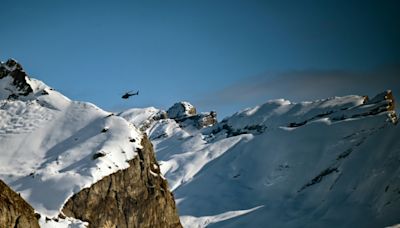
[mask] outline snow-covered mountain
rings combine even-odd
[[[28,77],[18,62],[9,59],[6,63],[0,63],[0,178],[32,206],[40,220],[41,227],[50,227],[74,225],[78,226],[99,224],[103,221],[95,217],[95,213],[110,221],[104,221],[116,226],[118,222],[111,219],[118,218],[117,214],[106,215],[114,210],[108,208],[106,213],[101,211],[101,201],[107,202],[107,197],[115,197],[120,200],[136,202],[127,206],[119,204],[117,210],[129,213],[131,209],[145,215],[147,209],[140,208],[142,204],[148,204],[148,210],[158,213],[154,217],[133,221],[135,212],[123,218],[132,222],[128,227],[137,225],[154,224],[174,224],[179,228],[179,219],[167,221],[169,215],[172,219],[175,208],[172,197],[167,193],[166,184],[159,172],[158,164],[153,158],[150,144],[146,143],[146,137],[136,128],[124,119],[102,110],[91,103],[72,101],[40,81]],[[82,199],[85,203],[80,206],[72,196],[99,183],[107,181],[108,176],[110,180],[108,191],[113,190],[116,194],[101,193],[101,187],[94,188],[97,192],[85,194],[93,198]],[[113,180],[119,176],[132,178],[127,182],[123,180]],[[88,211],[92,205],[98,206],[92,214]],[[163,203],[156,206],[151,207],[159,201]],[[131,189],[120,189],[121,185]],[[138,183],[134,182],[138,176]],[[165,198],[164,202],[158,198]]]
[[[160,162],[162,172],[168,180],[176,198],[183,227],[382,227],[400,223],[400,132],[394,107],[394,100],[391,91],[386,91],[370,99],[365,96],[354,96],[337,97],[311,102],[293,103],[287,100],[273,100],[259,106],[240,111],[216,124],[215,112],[197,114],[195,108],[187,102],[178,103],[166,111],[154,108],[132,109],[119,114],[148,134],[155,147],[157,157]]]
[[[133,109],[117,114],[103,111],[91,103],[72,101],[40,81],[30,78],[16,61],[10,60],[0,64],[0,227],[38,227],[37,217],[40,227],[181,227],[172,195],[162,174],[168,179],[169,187],[175,195],[181,221],[185,227],[380,227],[400,224],[400,154],[399,127],[392,92],[386,91],[372,98],[353,95],[309,102],[295,103],[282,99],[270,101],[262,105],[241,111],[217,123],[216,111],[198,113],[195,107],[187,102],[178,102],[166,111],[153,108]],[[155,158],[149,138],[153,142],[159,163]]]

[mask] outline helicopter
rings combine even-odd
[[[127,92],[120,98],[124,99],[127,99],[132,96],[139,95],[139,91],[132,93],[133,91],[134,90]]]

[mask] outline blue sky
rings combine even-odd
[[[0,59],[4,61],[11,57],[19,60],[30,75],[41,80],[75,100],[89,101],[107,110],[116,111],[128,108],[153,106],[167,108],[177,101],[184,100],[190,101],[201,111],[217,110],[221,118],[240,109],[262,103],[269,99],[284,97],[295,101],[355,93],[373,95],[383,89],[391,87],[399,98],[400,29],[399,2],[395,1],[239,1],[196,1],[192,0],[178,1],[31,1],[1,1],[2,19],[0,42]],[[119,98],[127,90],[140,90],[140,95],[126,101]],[[338,81],[327,88],[319,87],[314,77]],[[292,81],[288,74],[307,85],[293,90]],[[345,80],[346,85],[340,85],[342,78],[355,76],[353,80]],[[255,85],[269,85],[257,87],[257,92],[251,90]]]

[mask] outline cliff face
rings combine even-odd
[[[121,228],[140,227],[181,227],[177,213],[173,196],[168,189],[166,180],[161,177],[159,166],[155,158],[152,145],[146,136],[141,141],[143,148],[138,150],[138,156],[129,162],[130,167],[108,176],[104,178],[90,187],[82,190],[67,201],[62,211],[66,216],[75,218],[89,222],[89,227],[117,227]]]
[[[35,216],[33,208],[27,203],[16,193],[8,187],[5,183],[0,180],[0,227],[28,228],[35,228],[39,227],[37,219]]]

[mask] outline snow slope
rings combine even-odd
[[[127,161],[132,159],[136,154],[136,149],[141,147],[140,142],[143,134],[124,119],[102,110],[90,103],[72,101],[40,81],[24,76],[24,72],[17,68],[21,66],[11,60],[6,63],[0,63],[0,127],[0,178],[23,197],[41,215],[42,221],[46,217],[57,217],[63,205],[69,197],[106,176],[119,170],[129,167]],[[77,227],[81,223],[68,219],[64,221],[60,221],[59,225],[76,224]],[[16,75],[22,75],[18,81]]]
[[[292,103],[286,100],[274,100],[259,106],[241,111],[213,126],[199,129],[183,125],[177,120],[167,118],[154,121],[153,115],[160,111],[153,108],[133,111],[142,119],[133,118],[131,110],[120,114],[138,126],[142,126],[142,120],[146,119],[145,131],[152,139],[161,168],[175,194],[184,227],[382,227],[400,223],[400,143],[398,139],[400,131],[394,111],[394,102],[389,90],[370,100],[366,97],[356,96],[336,97],[312,102]]]

